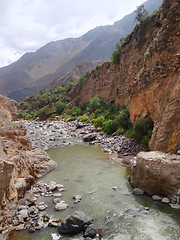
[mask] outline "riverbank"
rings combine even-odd
[[[25,125],[27,132],[27,136],[30,140],[32,144],[32,147],[36,147],[45,150],[52,148],[74,144],[73,138],[75,139],[79,139],[79,143],[83,141],[88,142],[93,145],[97,145],[105,152],[110,154],[110,159],[117,161],[122,164],[128,166],[132,157],[142,150],[144,150],[144,147],[139,145],[134,141],[122,135],[118,136],[116,134],[112,135],[108,135],[102,132],[100,128],[96,129],[94,127],[92,124],[83,124],[79,122],[78,123],[74,121],[70,122],[60,120],[58,121],[46,121],[42,122],[38,121],[24,121],[23,124]]]

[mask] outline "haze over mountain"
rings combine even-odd
[[[79,38],[70,38],[49,43],[36,51],[36,52],[27,53],[14,63],[0,69],[0,93],[12,98],[19,100],[43,88],[59,76],[68,72],[77,64],[83,62],[101,62],[110,59],[112,53],[115,48],[116,43],[123,37],[130,33],[134,26],[135,12],[134,12],[124,17],[121,21],[114,22],[114,25],[101,26],[91,30]],[[163,0],[148,0],[144,5],[149,14],[150,14],[159,7]]]

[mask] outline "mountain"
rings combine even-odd
[[[60,75],[70,71],[77,63],[91,61],[92,63],[97,62],[101,62],[110,58],[116,44],[120,39],[128,34],[134,27],[135,12],[125,16],[122,20],[116,22],[112,25],[96,27],[96,28],[89,31],[89,32],[78,38],[70,38],[49,43],[35,52],[27,53],[21,57],[18,61],[0,69],[0,93],[15,99],[19,101],[19,96],[24,97],[31,94],[44,87]],[[145,7],[150,14],[159,7],[163,0],[149,0],[144,3]]]

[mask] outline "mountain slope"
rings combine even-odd
[[[97,27],[80,37],[75,39],[71,38],[50,43],[33,53],[27,53],[16,62],[6,67],[0,69],[0,93],[13,98],[17,95],[17,91],[22,91],[28,88],[28,94],[32,93],[45,86],[60,75],[71,70],[78,62],[89,61],[93,62],[102,61],[109,59],[113,50],[114,50],[117,42],[131,31],[134,26],[134,22],[135,12],[126,16],[121,20],[117,22],[113,25]],[[144,5],[150,13],[161,4],[162,0],[148,0]]]
[[[179,0],[172,1],[168,0],[164,0],[163,6],[160,11],[144,21],[141,25],[137,26],[131,34],[127,37],[120,50],[119,55],[119,63],[106,62],[99,68],[92,71],[90,75],[83,79],[80,84],[78,82],[72,90],[70,96],[74,100],[69,104],[69,108],[88,102],[96,95],[108,103],[112,101],[121,106],[125,105],[129,106],[131,121],[132,123],[139,119],[147,117],[152,119],[154,123],[154,127],[153,132],[149,146],[151,150],[171,151],[180,149],[180,78],[179,74],[180,64],[180,59],[179,48],[180,42],[179,37],[180,9]]]

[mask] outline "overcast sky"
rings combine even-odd
[[[122,19],[127,14],[135,10],[137,6],[141,5],[146,0],[66,0],[0,0],[0,67],[7,65],[15,61],[27,52],[34,51],[51,41],[55,41],[69,37],[78,37],[85,33],[89,30],[97,26],[111,24],[118,20]]]

